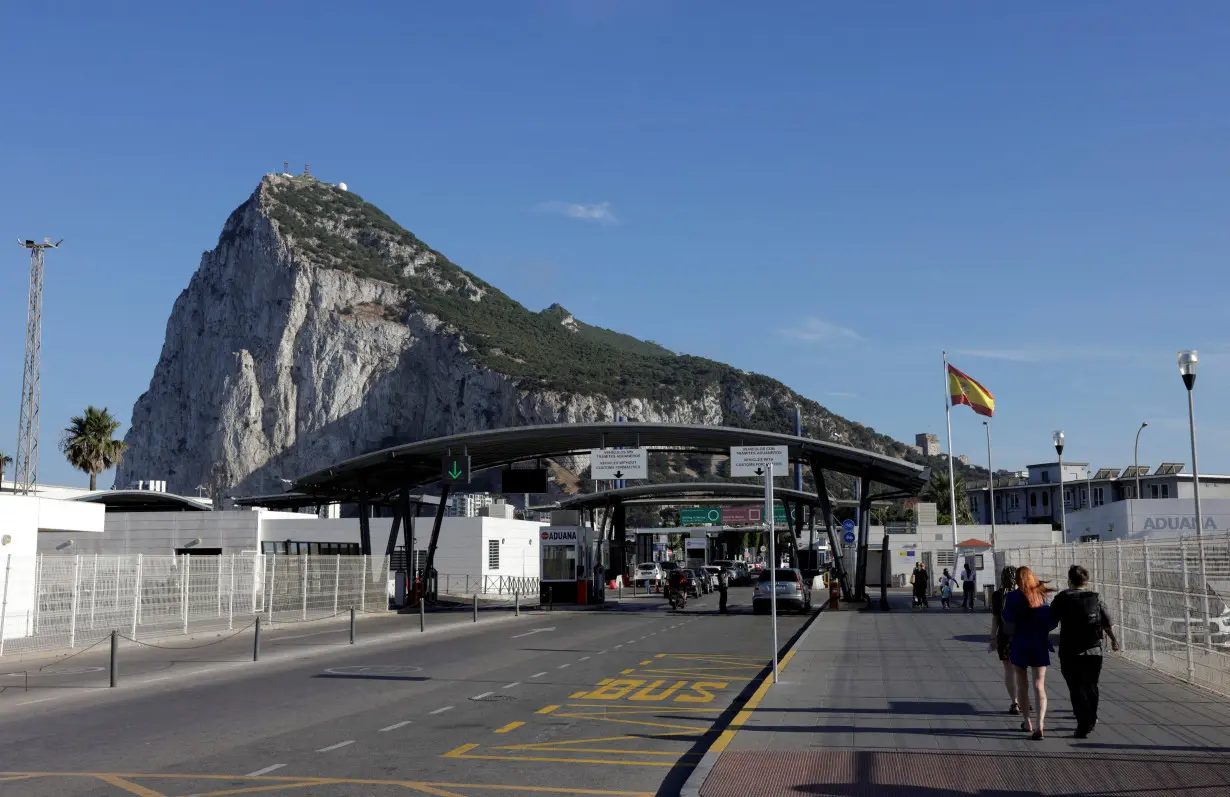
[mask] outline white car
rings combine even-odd
[[[638,586],[643,586],[647,589],[653,589],[665,577],[662,569],[658,563],[655,562],[639,563],[633,577],[633,582]]]

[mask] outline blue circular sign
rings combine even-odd
[[[856,526],[855,521],[851,519],[846,519],[848,520],[843,521],[842,526],[843,530],[847,532],[853,532]]]
[[[843,533],[843,542],[848,545],[854,544],[856,540],[856,536],[854,532],[848,530]]]

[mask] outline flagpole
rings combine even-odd
[[[950,498],[950,515],[952,534],[953,554],[954,552],[953,566],[955,569],[958,539],[956,522],[957,510],[955,494],[955,483],[951,423],[951,401],[949,385],[949,368],[946,356],[946,350],[943,354],[944,368],[944,382],[948,453],[948,463]]]
[[[994,473],[992,461],[991,437],[989,423],[990,422],[984,421],[987,437],[988,461],[989,480],[988,485],[989,489],[988,498],[988,503],[990,512],[991,526],[991,537],[992,549],[994,549],[996,528],[994,497]]]

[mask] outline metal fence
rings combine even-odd
[[[1123,655],[1139,664],[1223,694],[1230,694],[1230,534],[1205,535],[1202,543],[1195,537],[1156,539],[1136,542],[1078,543],[1013,549],[996,554],[997,570],[1004,565],[1028,566],[1054,589],[1066,588],[1068,567],[1077,563],[1089,569],[1093,589],[1099,592],[1114,620]]]
[[[475,576],[456,574],[438,574],[437,579],[437,590],[439,594],[459,596],[469,596],[477,594],[481,597],[492,598],[506,597],[511,600],[515,594],[525,598],[537,599],[539,592],[539,577]]]
[[[105,638],[113,628],[132,639],[241,628],[258,616],[271,623],[318,619],[356,610],[382,612],[389,610],[389,559],[383,556],[284,556],[256,554],[203,555],[46,555],[31,557],[7,556],[0,564],[0,656],[85,647]]]

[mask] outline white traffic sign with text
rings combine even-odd
[[[789,463],[788,446],[731,446],[730,453],[731,477],[763,477],[768,466],[781,469],[779,473],[785,473]]]
[[[604,448],[591,450],[591,479],[596,480],[631,479],[648,479],[648,465],[647,448]]]

